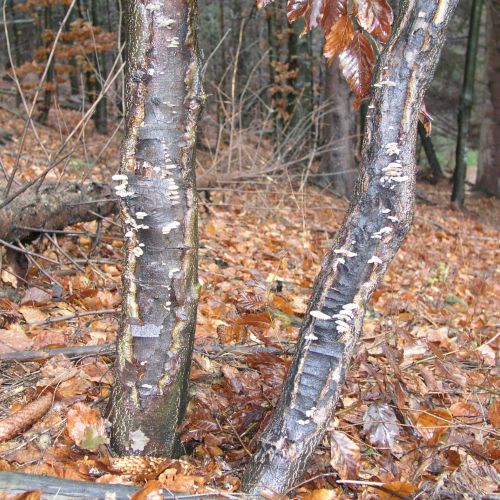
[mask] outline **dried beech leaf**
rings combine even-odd
[[[339,53],[339,57],[340,67],[343,75],[346,79],[353,93],[360,99],[364,98],[369,92],[370,85],[375,58],[372,46],[365,35],[362,33],[355,33],[348,47]]]
[[[448,409],[442,408],[437,408],[437,409],[426,411],[425,413],[421,413],[417,419],[416,424],[417,428],[428,444],[436,444],[443,433],[450,426],[452,419],[452,414]]]
[[[48,393],[28,404],[23,408],[0,422],[0,442],[8,440],[14,437],[35,423],[47,413],[51,407],[53,398],[52,394]]]
[[[324,2],[322,13],[322,18],[321,22],[325,35],[329,33],[333,26],[341,16],[348,16],[347,4],[347,0],[338,0],[336,1],[330,1]]]
[[[356,17],[361,27],[372,35],[379,37],[382,42],[387,41],[391,33],[391,28],[393,20],[393,12],[386,0],[354,0],[354,5],[356,13]]]
[[[372,404],[365,413],[363,419],[363,428],[368,438],[373,445],[389,448],[393,447],[395,438],[399,435],[399,428],[397,424],[397,418],[392,408],[386,404]]]
[[[324,48],[324,54],[330,61],[349,45],[355,34],[354,28],[351,20],[349,16],[346,15],[339,18],[326,35],[326,38]]]
[[[331,445],[331,459],[330,463],[333,468],[338,471],[341,479],[353,479],[358,477],[361,455],[359,446],[346,435],[342,432],[334,431],[330,433]]]
[[[377,490],[377,494],[379,499],[386,500],[397,500],[401,498],[409,498],[418,488],[407,481],[394,481],[383,485],[384,489],[390,491]],[[393,495],[389,492],[394,492],[395,494]]]
[[[68,434],[75,444],[81,448],[93,451],[97,450],[100,445],[109,443],[106,431],[106,425],[104,420],[101,416],[99,410],[91,408],[83,403],[77,403],[68,412],[66,428]]]
[[[290,23],[296,20],[305,15],[308,10],[310,10],[312,0],[289,0],[287,6],[287,16]]]
[[[162,493],[163,489],[161,482],[156,480],[152,480],[147,482],[145,486],[134,494],[131,498],[131,500],[162,500],[164,497]]]
[[[495,399],[495,400],[491,405],[488,411],[488,417],[492,425],[496,428],[500,428],[500,399]]]

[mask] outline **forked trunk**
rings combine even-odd
[[[194,163],[195,132],[199,116],[201,91],[196,33],[196,0],[131,0],[128,4],[127,38],[128,46],[126,103],[127,107],[126,135],[122,147],[121,174],[114,179],[119,183],[115,188],[122,200],[121,211],[126,240],[126,259],[123,272],[124,293],[122,318],[118,339],[115,381],[111,400],[112,446],[119,454],[134,454],[171,456],[177,453],[177,428],[184,415],[198,300],[197,257],[197,217]]]
[[[353,199],[343,224],[316,280],[313,293],[301,331],[296,353],[279,402],[243,478],[243,490],[253,493],[263,493],[267,490],[286,492],[299,481],[305,470],[309,459],[320,442],[332,417],[362,326],[366,305],[379,283],[412,223],[414,211],[415,177],[415,148],[418,117],[425,91],[433,75],[444,40],[447,24],[458,0],[410,0],[403,3],[394,33],[381,56],[376,71],[367,121],[360,173]]]

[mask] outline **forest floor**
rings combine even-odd
[[[32,426],[0,444],[0,469],[89,481],[138,484],[155,479],[174,492],[237,491],[240,476],[279,395],[300,325],[320,263],[342,221],[346,202],[310,186],[301,190],[267,179],[252,186],[213,192],[211,204],[201,205],[199,277],[202,282],[188,412],[181,434],[186,453],[180,460],[115,459],[107,447],[109,427],[103,417],[112,382],[112,347],[105,355],[59,354],[32,361],[4,361],[7,352],[113,344],[120,307],[122,236],[114,219],[80,224],[64,234],[40,238],[28,246],[30,265],[23,279],[14,263],[5,258],[1,271],[0,328],[0,435],[7,417],[47,393],[52,397]],[[491,198],[469,197],[465,212],[451,211],[448,201],[450,186],[446,180],[437,186],[419,183],[415,224],[370,303],[362,336],[331,429],[316,452],[297,495],[314,500],[341,498],[405,498],[419,488],[429,494],[446,485],[448,491],[495,492],[500,420],[499,375],[495,365],[500,315],[499,305],[498,254],[500,201]],[[76,178],[91,165],[97,179],[108,180],[117,168],[118,140],[95,162],[104,141],[94,136],[77,149],[77,156],[56,174]],[[21,160],[21,178],[29,179],[43,168],[47,159],[31,134]],[[4,145],[0,158],[7,171],[15,161],[23,122],[0,110],[2,123],[13,132],[15,140]],[[39,130],[44,141],[59,141],[72,119],[68,114],[68,124]]]

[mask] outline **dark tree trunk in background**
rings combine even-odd
[[[250,493],[288,492],[302,477],[309,459],[322,439],[333,415],[362,326],[366,305],[400,246],[413,221],[415,189],[415,150],[418,118],[425,91],[433,75],[444,40],[447,24],[458,0],[413,0],[403,2],[394,32],[379,60],[374,80],[380,84],[372,93],[366,127],[360,174],[348,213],[316,280],[312,296],[300,334],[294,361],[290,368],[280,400],[243,477],[243,489]]]
[[[465,64],[463,85],[459,103],[458,120],[458,128],[456,149],[455,167],[453,181],[453,187],[451,200],[454,207],[461,209],[464,205],[465,199],[465,185],[467,169],[467,159],[468,151],[467,144],[469,133],[470,122],[474,93],[474,87],[481,20],[481,16],[483,0],[473,0],[472,4]]]
[[[487,18],[487,33],[486,87],[485,98],[481,116],[480,140],[478,164],[478,174],[476,186],[480,189],[500,197],[500,0],[490,0],[488,5]]]
[[[298,57],[298,46],[299,38],[294,28],[294,24],[288,24],[288,39],[287,44],[288,52],[287,57],[288,71],[291,75],[287,80],[287,114],[289,115],[289,119],[292,119],[295,111],[296,93],[296,73],[299,68]]]
[[[427,135],[425,128],[421,122],[419,122],[418,127],[418,131],[420,139],[426,155],[426,157],[430,167],[432,175],[432,182],[437,183],[439,179],[443,178],[443,172],[438,158],[435,151],[433,143],[431,137]]]
[[[185,413],[198,299],[197,258],[197,214],[194,163],[195,135],[199,116],[201,95],[200,68],[196,37],[196,0],[152,0],[145,5],[141,0],[129,0],[127,29],[128,52],[126,133],[122,148],[121,175],[115,178],[120,184],[115,189],[122,200],[121,209],[126,241],[126,258],[123,271],[124,296],[122,320],[119,328],[114,386],[111,398],[112,446],[120,454],[170,456],[178,453],[177,429]]]
[[[107,99],[105,95],[100,96],[103,89],[103,82],[107,79],[106,61],[103,53],[96,48],[94,52],[95,79],[93,87],[93,99],[99,99],[93,115],[94,124],[97,132],[103,134],[107,134]],[[91,5],[91,17],[92,25],[95,27],[103,26],[103,11],[102,13],[103,6],[96,0],[92,0]]]
[[[42,125],[46,124],[50,110],[52,98],[52,86],[54,79],[54,58],[50,64],[49,68],[47,72],[46,79],[44,83],[46,87],[44,92],[43,103],[40,107],[40,111],[36,120]],[[44,30],[47,31],[51,29],[52,23],[52,12],[51,5],[47,4],[44,8]],[[50,53],[51,44],[52,40],[49,42],[44,42],[45,47]]]
[[[325,99],[328,103],[329,111],[324,118],[324,141],[329,144],[329,150],[323,155],[320,166],[319,174],[316,178],[316,183],[332,190],[339,196],[350,198],[353,191],[357,174],[357,166],[355,157],[353,153],[356,149],[356,114],[353,110],[350,90],[340,71],[338,61],[336,60],[331,64],[326,64],[325,81]]]

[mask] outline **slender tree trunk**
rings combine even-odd
[[[353,191],[357,175],[357,168],[355,156],[356,142],[355,138],[356,132],[356,116],[352,108],[352,101],[348,85],[341,74],[338,61],[336,60],[331,64],[325,63],[325,100],[330,103],[329,111],[324,120],[325,142],[330,145],[329,150],[323,155],[316,183],[320,185],[331,189],[340,196],[350,198]]]
[[[292,24],[288,24],[288,39],[287,43],[288,49],[287,61],[288,65],[288,71],[291,75],[287,80],[288,91],[287,92],[287,109],[288,119],[292,119],[295,112],[296,95],[297,93],[296,88],[297,72],[299,67],[298,58],[298,42],[299,38]]]
[[[482,190],[500,197],[500,74],[500,0],[490,0],[488,7],[487,28],[486,95],[483,107],[480,135],[477,187]]]
[[[342,226],[316,280],[313,293],[300,334],[296,353],[279,402],[243,477],[243,489],[248,492],[265,494],[270,490],[285,493],[299,481],[305,470],[309,459],[320,442],[333,415],[362,326],[366,305],[379,283],[412,223],[414,211],[415,181],[415,149],[418,117],[425,91],[433,75],[444,40],[447,24],[458,0],[410,0],[403,3],[395,30],[380,58],[374,80],[379,85],[373,89],[370,105],[371,115],[367,119],[361,169],[353,199]]]
[[[463,86],[459,104],[455,167],[453,182],[453,187],[451,200],[454,207],[461,209],[464,205],[465,199],[465,186],[467,167],[467,156],[468,152],[467,143],[469,134],[470,120],[473,103],[475,78],[477,57],[483,0],[473,0],[472,4],[465,64]]]
[[[94,52],[95,80],[93,88],[94,94],[94,99],[98,99],[103,89],[102,82],[107,79],[106,63],[104,55],[96,46]],[[107,99],[104,94],[100,99],[95,109],[93,116],[94,124],[97,132],[103,134],[107,134]],[[97,0],[92,0],[91,5],[91,15],[92,25],[95,27],[102,26],[102,16],[98,10],[102,7]]]
[[[46,77],[45,85],[46,87],[44,94],[43,103],[40,107],[40,111],[37,120],[42,125],[46,123],[49,115],[52,98],[52,87],[54,79],[54,60],[51,61]],[[44,8],[44,30],[50,30],[52,25],[52,9],[49,3]],[[47,50],[50,50],[50,43],[45,43]]]
[[[427,160],[431,169],[432,175],[432,182],[437,183],[439,179],[443,178],[443,172],[438,158],[435,151],[433,143],[431,137],[426,134],[425,128],[421,122],[419,122],[418,127],[418,131],[420,139],[426,155]]]
[[[126,239],[126,259],[123,273],[124,293],[122,321],[119,329],[115,381],[111,399],[112,447],[120,454],[133,454],[171,456],[178,453],[177,429],[184,415],[187,402],[187,388],[196,319],[199,286],[197,276],[197,216],[194,161],[194,150],[201,99],[200,67],[196,36],[196,0],[130,0],[127,27],[128,51],[126,135],[122,146],[121,175],[117,177],[117,193],[122,199],[121,210]]]

